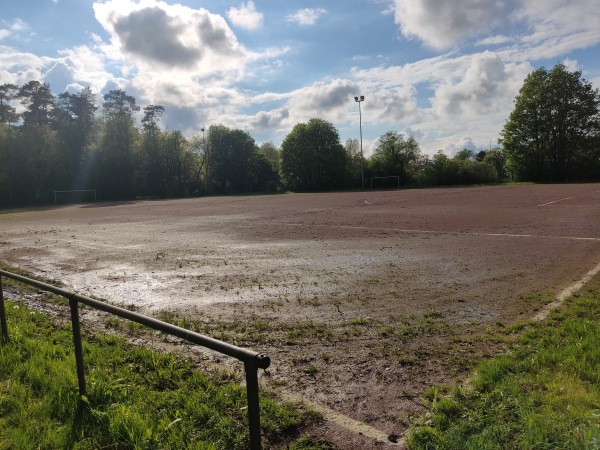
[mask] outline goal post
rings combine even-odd
[[[97,202],[96,189],[87,189],[85,190],[54,190],[54,196],[55,204],[58,204],[60,199],[64,199],[63,201],[66,203],[74,203],[83,202],[85,198],[89,201]]]
[[[376,177],[372,177],[371,180],[371,190],[373,190],[373,180],[375,180],[382,179],[380,180],[389,179],[396,179],[396,187],[399,188],[400,188],[400,176],[378,176]]]

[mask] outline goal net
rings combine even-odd
[[[54,196],[55,204],[83,203],[89,203],[97,201],[96,193],[96,189],[91,189],[87,190],[62,190],[54,191]]]

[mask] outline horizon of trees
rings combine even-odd
[[[551,70],[539,69],[528,76],[502,133],[502,147],[476,152],[464,148],[451,158],[440,151],[432,157],[422,154],[416,139],[396,131],[388,131],[379,138],[377,147],[368,159],[361,155],[359,140],[350,138],[342,145],[337,129],[328,121],[317,118],[295,125],[278,149],[271,141],[258,146],[249,133],[220,124],[211,125],[204,134],[185,137],[180,130],[163,130],[159,123],[165,109],[162,105],[138,106],[134,97],[119,89],[108,91],[99,107],[95,102],[96,95],[87,87],[76,94],[65,92],[55,96],[46,82],[30,81],[22,86],[0,84],[0,208],[54,202],[54,191],[96,189],[98,200],[126,200],[138,197],[163,198],[197,195],[272,192],[288,189],[302,191],[360,188],[364,179],[366,188],[389,188],[398,186],[461,185],[516,181],[600,181],[600,94],[576,72],[569,72],[560,64]],[[138,124],[135,117],[141,110],[142,118]]]

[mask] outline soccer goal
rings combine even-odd
[[[400,188],[400,176],[381,176],[377,177],[371,177],[371,190],[373,190],[374,184],[375,179],[375,187],[384,189],[389,188]],[[395,183],[394,181],[395,178]]]
[[[97,202],[96,189],[89,189],[87,190],[58,190],[54,191],[55,204],[76,203],[82,203]]]

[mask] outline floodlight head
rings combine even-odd
[[[362,101],[364,101],[364,97],[362,94],[360,97],[361,102]]]
[[[357,103],[359,100],[359,99],[356,95],[354,98]]]

